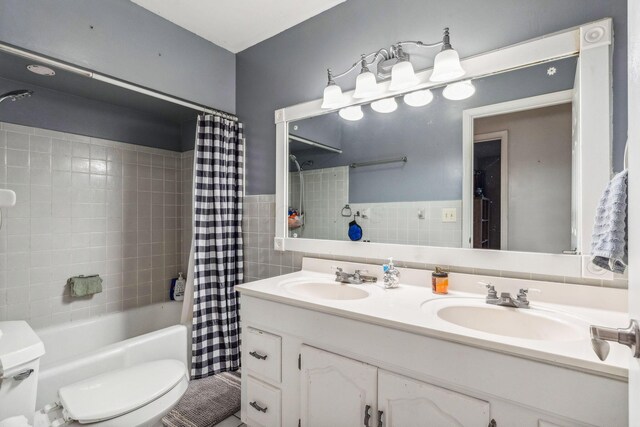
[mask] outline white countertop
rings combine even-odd
[[[536,293],[530,297],[532,310],[549,310],[576,318],[579,324],[584,326],[584,337],[571,341],[549,341],[517,338],[491,334],[463,327],[444,321],[436,315],[420,308],[426,300],[458,297],[484,299],[484,293],[461,292],[452,284],[447,295],[442,296],[433,294],[430,287],[401,284],[399,288],[386,290],[381,284],[345,285],[367,289],[371,295],[367,298],[352,300],[332,300],[308,297],[292,293],[287,287],[293,282],[314,281],[331,281],[335,278],[330,274],[304,270],[298,272],[236,286],[237,291],[246,296],[250,296],[409,332],[504,353],[626,381],[628,377],[629,348],[612,343],[609,357],[603,362],[597,358],[591,347],[588,325],[594,324],[619,328],[628,326],[628,316],[626,312],[547,302],[536,302]],[[467,292],[468,287],[460,286]]]

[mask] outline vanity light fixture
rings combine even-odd
[[[444,31],[442,50],[435,56],[433,71],[430,77],[431,82],[442,82],[452,80],[463,76],[465,72],[460,63],[459,55],[452,47],[450,43],[449,31],[446,27]]]
[[[419,81],[415,73],[413,66],[409,60],[408,56],[403,51],[401,46],[397,46],[396,49],[398,61],[392,68],[391,75],[391,82],[388,90],[395,91],[403,90],[417,85]]]
[[[363,118],[364,114],[363,115],[362,109],[360,105],[348,107],[339,110],[339,115],[344,119],[350,121],[357,121]]]
[[[371,104],[371,108],[375,111],[379,113],[389,113],[393,112],[397,109],[398,105],[394,98],[383,98],[385,99],[378,100],[372,103]]]
[[[447,85],[443,91],[443,95],[446,99],[453,100],[463,100],[468,98],[472,96],[475,92],[475,87],[470,80],[466,80]]]
[[[358,99],[371,97],[379,94],[381,90],[377,82],[377,78],[384,79],[391,77],[391,82],[389,86],[389,91],[398,91],[408,89],[420,83],[416,75],[408,54],[403,51],[405,46],[412,46],[426,48],[441,47],[441,51],[435,56],[433,72],[430,77],[431,81],[442,82],[455,79],[465,74],[460,62],[458,53],[453,49],[450,42],[449,29],[445,28],[442,40],[437,42],[428,44],[420,41],[404,41],[396,43],[388,49],[382,48],[375,52],[365,54],[348,69],[342,73],[334,75],[328,69],[328,82],[323,98],[322,108],[336,108],[346,101],[342,92],[335,80],[343,77],[360,67],[360,73],[356,79],[356,85],[353,98]],[[370,67],[376,67],[377,76],[371,71]]]
[[[323,102],[320,108],[336,108],[340,106],[345,104],[345,97],[342,92],[341,88],[337,85],[333,79],[330,69],[327,70],[328,78],[328,83],[324,90],[323,97]]]
[[[403,98],[405,103],[410,106],[415,107],[420,107],[425,106],[432,102],[433,98],[434,98],[433,93],[428,89],[424,89],[426,90],[421,90],[413,92],[406,94]]]
[[[365,55],[362,55],[360,63],[361,63],[361,70],[359,74],[356,79],[356,87],[354,92],[353,97],[357,99],[370,97],[378,94],[379,90],[376,79],[375,75],[371,72],[368,66]]]

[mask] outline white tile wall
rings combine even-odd
[[[291,237],[296,233],[299,237],[329,239],[333,240],[340,239],[344,234],[343,219],[340,215],[340,211],[347,202],[348,198],[349,178],[348,167],[333,167],[302,172],[304,183],[304,197],[303,201],[304,215],[304,227],[290,230]],[[289,206],[299,209],[300,201],[300,181],[298,172],[289,173],[290,187]]]
[[[303,253],[291,252],[279,253],[272,250],[274,233],[275,213],[274,195],[256,195],[245,197],[246,204],[244,232],[245,240],[245,277],[246,281],[258,280],[301,269],[301,262],[304,255],[324,259],[331,259],[362,263],[382,265],[387,260],[352,257],[342,257],[309,253]],[[628,288],[628,275],[617,275],[613,281],[606,281],[594,279],[584,279],[507,271],[467,268],[454,265],[443,266],[453,272],[493,276],[577,284],[618,288]],[[435,265],[427,263],[417,263],[394,259],[399,266],[421,269],[433,270]],[[436,206],[436,211],[430,211],[433,218],[440,214],[441,206]],[[415,210],[411,207],[410,212]]]
[[[181,214],[182,222],[181,249],[181,264],[185,272],[187,269],[192,242],[193,216],[193,174],[194,152],[192,150],[181,154],[181,182],[182,210]]]
[[[244,201],[243,226],[244,254],[244,268],[245,282],[267,278],[300,270],[302,261],[302,254],[290,252],[281,252],[273,250],[273,240],[275,233],[275,195],[255,195],[253,196],[245,196]]]
[[[104,313],[167,300],[170,279],[186,267],[182,254],[183,240],[185,188],[190,188],[191,174],[183,170],[184,156],[178,153],[40,129],[0,123],[0,188],[11,188],[17,193],[17,205],[12,208],[3,208],[3,225],[0,231],[0,320],[27,319],[35,326],[70,321]],[[103,277],[104,292],[87,298],[72,299],[65,284],[70,276],[97,273]]]
[[[373,242],[451,247],[461,247],[462,233],[462,200],[448,200],[446,201],[430,201],[375,203],[350,203],[352,213],[369,211],[367,219],[361,216],[355,219],[363,229],[363,239]],[[349,203],[349,166],[302,171],[304,181],[304,208],[305,216],[304,227],[288,231],[293,238],[294,232],[299,237],[338,240],[348,240],[348,224],[354,217],[342,217],[342,208]],[[298,172],[291,172],[289,176],[290,183],[289,206],[299,208],[300,192],[300,181]],[[442,222],[442,212],[443,208],[455,208],[457,212],[457,222]],[[422,218],[417,214],[421,210]]]

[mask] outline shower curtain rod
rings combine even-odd
[[[338,154],[342,154],[343,150],[325,144],[292,134],[289,134],[289,139],[301,142],[311,146],[317,147],[325,150],[333,152]]]
[[[5,52],[60,69],[90,78],[142,94],[150,96],[202,112],[215,115],[233,121],[238,121],[238,117],[227,112],[202,105],[197,104],[141,86],[124,81],[75,66],[6,44],[0,42],[0,51]]]

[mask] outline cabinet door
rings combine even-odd
[[[382,370],[378,372],[378,406],[382,420],[382,425],[386,427],[416,427],[420,426],[447,427],[488,427],[490,420],[490,403],[445,389]]]
[[[374,426],[376,410],[377,368],[370,365],[307,346],[303,346],[301,353],[301,426],[306,427],[339,427]]]

